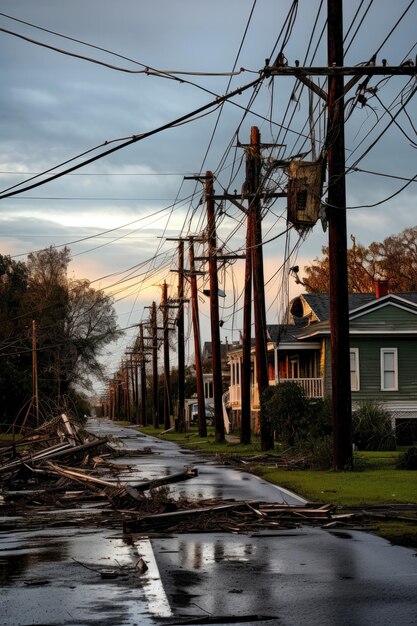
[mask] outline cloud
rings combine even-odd
[[[71,275],[97,281],[100,288],[127,277],[129,267],[138,266],[135,288],[121,283],[116,305],[120,320],[136,321],[145,315],[143,307],[160,296],[156,283],[166,277],[175,293],[176,244],[164,238],[203,233],[206,225],[205,208],[199,202],[203,194],[203,184],[182,176],[213,169],[216,193],[240,191],[245,175],[244,148],[252,125],[259,126],[263,144],[280,144],[273,151],[269,146],[262,151],[263,158],[272,160],[309,150],[308,93],[292,78],[276,78],[258,91],[251,89],[197,120],[152,136],[72,174],[14,198],[0,200],[1,252],[15,255],[92,236],[86,241],[71,244]],[[205,104],[227,90],[230,77],[182,76],[203,88],[155,77],[122,73],[42,48],[2,33],[0,51],[3,60],[0,129],[3,141],[0,168],[1,189],[6,189],[106,141],[150,131]],[[21,0],[13,5],[14,16],[108,49],[159,69],[209,72],[231,70],[234,65],[251,70],[231,79],[230,90],[242,86],[254,79],[268,57],[283,44],[277,37],[293,1],[264,0],[257,4],[248,25],[253,0],[214,0],[208,4],[186,0],[142,2],[126,0],[119,6],[112,0],[96,0],[55,3],[50,0]],[[363,155],[391,119],[376,98],[369,98],[369,107],[355,109],[345,122],[347,163],[366,170],[409,177],[415,175],[415,149],[394,123],[367,155]],[[280,199],[267,210],[262,227],[266,241],[264,252],[269,317],[276,321],[287,294],[295,291],[286,271],[277,272],[286,254],[298,242],[298,234],[282,235],[286,228],[285,199]],[[354,65],[369,60],[409,2],[381,0],[372,7],[349,46],[361,18],[351,24],[358,3],[345,3],[346,63]],[[415,195],[413,183],[403,193],[372,209],[348,210],[348,229],[365,245],[415,224]],[[313,49],[318,48],[313,64],[326,64],[326,41],[318,43],[325,16],[321,11],[308,55],[307,48],[320,4],[318,0],[301,5],[284,51],[290,65],[297,59],[311,61]],[[348,207],[380,202],[401,188],[402,181],[356,172],[347,177]],[[109,54],[2,18],[4,27],[69,50],[135,70],[140,66]],[[379,52],[377,62],[399,63],[414,43],[417,8],[413,7]],[[234,206],[224,202],[218,222],[218,242],[229,251],[241,251],[246,243],[243,214]],[[379,98],[394,115],[406,93],[407,77],[393,77],[388,80],[379,77],[371,80]],[[328,242],[319,222],[292,255],[292,264],[307,265]],[[235,311],[231,268],[228,275],[224,333],[231,337],[241,326],[240,312]],[[324,142],[324,115],[318,115],[323,105],[314,98],[317,146]],[[240,260],[233,265],[235,294],[241,292],[244,263]],[[404,112],[397,118],[401,128],[411,135],[413,130]],[[204,338],[209,336],[207,302],[202,308]],[[274,169],[269,185],[279,180],[285,188],[285,175]],[[11,11],[10,4],[0,0],[3,11]],[[111,228],[118,228],[113,233],[99,234]],[[102,278],[116,272],[115,279]],[[412,116],[412,102],[407,113]]]

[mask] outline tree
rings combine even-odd
[[[361,245],[354,244],[347,252],[348,264],[348,288],[350,293],[366,293],[373,292],[375,271],[369,250]],[[304,266],[305,276],[298,282],[306,287],[307,292],[312,293],[327,293],[329,290],[329,266],[328,247],[322,247],[323,258],[316,257],[311,266]]]
[[[93,289],[88,280],[75,280],[69,282],[69,298],[65,321],[61,362],[62,372],[62,378],[66,391],[72,384],[85,385],[88,377],[92,375],[98,378],[104,378],[103,367],[99,360],[105,346],[120,337],[121,333],[118,329],[116,317],[112,301],[103,291]]]
[[[373,293],[375,280],[383,279],[388,281],[389,287],[392,292],[400,292],[417,291],[417,226],[408,228],[396,235],[392,235],[380,242],[372,242],[368,248],[356,242],[355,236],[351,235],[353,245],[348,250],[348,288],[350,293]],[[296,279],[298,283],[304,285],[308,293],[327,293],[329,289],[329,269],[328,248],[322,247],[322,258],[315,257],[312,265],[304,267],[305,277]]]
[[[393,292],[408,292],[417,291],[417,226],[405,229],[397,235],[392,235],[388,237],[381,243],[372,243],[368,248],[375,259],[376,269],[382,278],[388,280],[390,288]]]
[[[16,415],[18,409],[24,409],[30,399],[32,390],[30,342],[28,324],[24,303],[28,287],[28,276],[26,264],[14,261],[9,257],[0,255],[0,423],[10,423],[9,416]]]
[[[0,257],[0,422],[12,423],[18,415],[24,415],[32,397],[32,354],[36,339],[36,355],[38,386],[41,405],[46,406],[48,412],[59,410],[65,396],[77,403],[80,396],[80,388],[88,388],[90,375],[100,378],[104,375],[99,358],[105,346],[120,336],[112,301],[103,291],[93,289],[87,280],[68,280],[67,271],[71,253],[67,247],[62,250],[51,248],[29,255],[27,263],[15,263],[8,257]],[[32,337],[32,321],[37,332]]]
[[[70,250],[66,247],[60,250],[52,247],[29,255],[27,260],[28,280],[28,288],[25,300],[25,309],[27,313],[29,326],[34,319],[36,326],[37,362],[40,395],[41,399],[58,400],[61,396],[61,383],[60,362],[66,334],[66,319],[69,309],[70,296],[67,275],[67,270],[70,259]]]

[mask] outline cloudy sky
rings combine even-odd
[[[71,0],[0,0],[0,52],[2,58],[0,188],[0,253],[24,259],[27,253],[48,246],[69,244],[72,255],[70,276],[89,279],[113,296],[121,327],[131,326],[148,317],[147,305],[160,300],[160,283],[166,278],[175,297],[176,243],[166,238],[200,234],[205,226],[201,184],[183,177],[211,169],[216,174],[216,192],[240,190],[244,175],[244,153],[239,144],[248,143],[251,125],[259,126],[266,163],[311,150],[308,91],[293,79],[278,77],[242,91],[221,107],[215,105],[183,123],[138,141],[58,179],[10,197],[1,197],[12,187],[16,191],[121,144],[132,136],[149,133],[256,79],[266,60],[283,51],[289,65],[326,65],[325,2],[315,0],[213,0],[209,3],[196,0]],[[416,109],[412,94],[416,82],[408,77],[371,78],[366,106],[354,106],[355,89],[346,96],[346,166],[365,171],[350,171],[348,177],[348,232],[365,245],[417,224],[414,182],[405,185],[416,173]],[[348,0],[344,1],[345,65],[365,63],[377,52],[377,63],[399,64],[416,56],[417,3],[406,0]],[[302,241],[295,231],[286,236],[285,199],[264,208],[264,250],[269,322],[276,324],[288,293],[296,288],[287,268],[297,263],[301,268],[320,253],[328,238],[319,222]],[[227,296],[222,302],[223,338],[239,339],[243,260],[220,271],[220,279]],[[218,243],[228,252],[240,251],[244,243],[244,217],[234,205],[218,205]],[[315,95],[312,102],[316,152],[323,146],[326,119],[323,105]],[[108,360],[113,368],[136,331],[132,329]],[[277,169],[268,180],[268,189],[281,191],[286,177]],[[207,303],[202,303],[203,339],[209,339]],[[149,67],[159,76],[143,73]]]

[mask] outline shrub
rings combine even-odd
[[[324,438],[330,436],[332,432],[331,403],[330,399],[327,398],[323,399],[319,399],[309,400],[309,407],[307,429],[306,436],[309,438]]]
[[[417,446],[412,446],[399,456],[397,463],[397,468],[401,469],[412,470],[417,470]]]
[[[404,446],[414,445],[417,444],[417,419],[413,418],[397,418],[396,423],[396,437],[397,445]]]
[[[352,416],[353,440],[359,450],[370,451],[395,450],[396,446],[395,435],[392,427],[391,416],[381,405],[375,402],[363,402],[358,409],[354,411]]]
[[[327,435],[319,437],[309,437],[298,444],[297,449],[306,455],[306,467],[323,470],[329,469],[332,465],[332,457],[333,453],[332,444],[332,439],[330,435]]]
[[[286,445],[292,447],[300,436],[305,433],[308,422],[309,403],[301,386],[295,383],[289,382],[284,382],[273,388],[268,389],[266,395],[263,399],[263,408],[265,417],[271,424],[273,429],[277,431],[278,438]]]

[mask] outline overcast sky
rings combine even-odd
[[[107,142],[152,131],[256,79],[266,60],[280,52],[285,37],[284,54],[290,66],[297,60],[308,65],[326,65],[326,39],[322,35],[326,1],[300,0],[289,30],[285,21],[293,4],[287,0],[152,0],[73,0],[69,2],[53,0],[0,1],[0,27],[0,40],[2,64],[0,186],[2,191]],[[308,94],[294,79],[279,77],[243,92],[221,107],[215,107],[185,124],[160,132],[61,178],[0,202],[0,253],[17,256],[52,245],[70,244],[72,258],[70,276],[88,279],[113,294],[121,328],[148,318],[146,306],[161,299],[158,285],[165,277],[175,297],[176,243],[165,238],[200,233],[205,224],[201,185],[183,177],[209,169],[216,173],[215,191],[241,189],[244,173],[243,150],[236,144],[249,142],[250,126],[258,125],[264,144],[279,143],[284,147],[264,150],[265,158],[281,158],[311,150],[308,121]],[[372,78],[367,87],[379,87],[364,107],[349,108],[356,90],[346,96],[346,164],[374,173],[351,172],[347,178],[348,207],[348,232],[365,245],[417,224],[414,182],[387,202],[407,181],[375,174],[412,178],[416,173],[416,102],[412,98],[387,130],[390,121],[410,96],[416,82],[407,77]],[[345,0],[346,66],[367,62],[378,50],[377,61],[395,65],[416,56],[417,3],[406,0]],[[292,295],[295,287],[288,275],[289,264],[302,267],[320,253],[328,238],[319,222],[302,243],[295,231],[285,238],[285,200],[279,200],[267,210],[264,222],[265,256],[269,323],[277,323],[288,289]],[[229,341],[239,339],[241,301],[233,296],[241,291],[242,260],[220,272],[221,281],[228,297],[222,302],[223,334]],[[239,251],[244,243],[243,215],[233,205],[224,205],[218,219],[218,237],[228,251]],[[165,72],[191,72],[174,75],[188,81],[124,72],[37,45],[38,43],[135,72],[148,67]],[[316,149],[323,147],[325,113],[322,102],[313,97]],[[109,361],[113,367],[134,335],[132,329]],[[207,305],[202,303],[203,340],[208,340]],[[286,183],[280,171],[268,183],[271,189]],[[277,270],[295,245],[295,250],[282,273]],[[386,41],[390,31],[410,4],[408,12]],[[225,75],[233,70],[245,69],[237,77]],[[102,152],[103,147],[70,164]],[[135,265],[133,283],[125,281]]]

